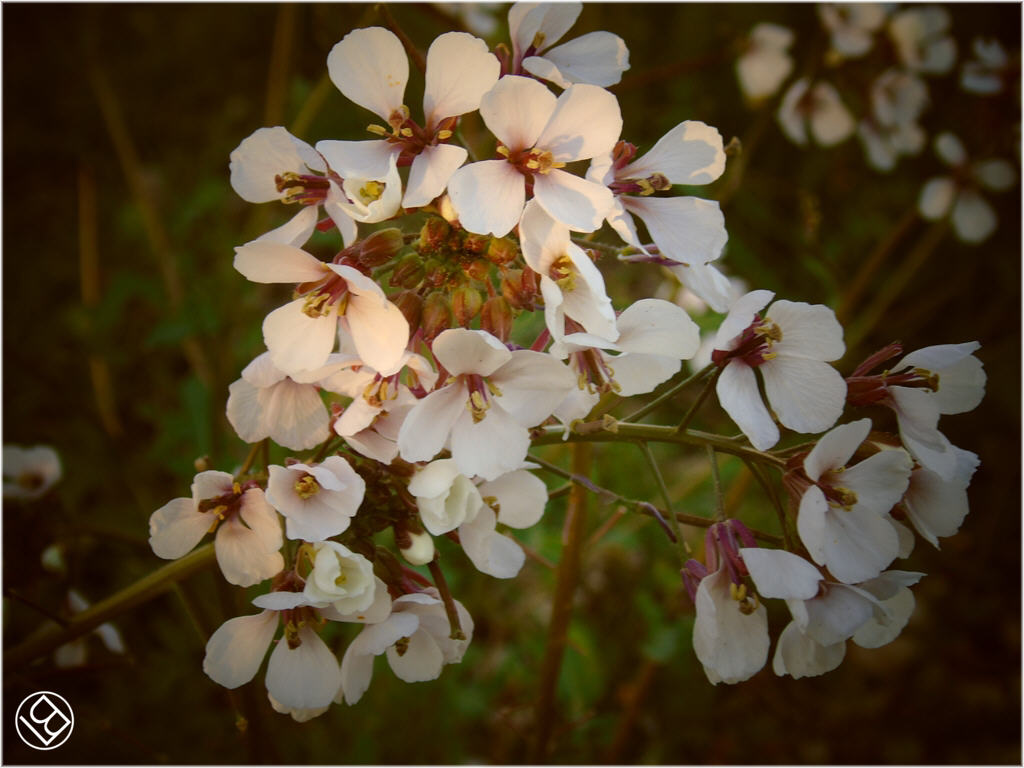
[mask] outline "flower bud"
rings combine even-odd
[[[404,244],[404,239],[401,230],[394,228],[385,228],[372,233],[360,243],[359,262],[365,266],[373,268],[388,262],[400,252]]]
[[[490,278],[490,273],[492,268],[490,263],[486,260],[478,259],[470,263],[464,267],[464,271],[472,278],[481,282],[487,282]]]
[[[412,565],[424,565],[432,561],[435,555],[435,548],[431,536],[425,532],[416,534],[408,533],[409,546],[400,549],[400,553],[406,561]]]
[[[501,290],[504,297],[513,308],[520,309],[532,309],[537,292],[535,273],[531,270],[508,270],[503,274],[501,282]]]
[[[449,235],[451,229],[449,223],[442,218],[436,217],[430,217],[424,224],[420,232],[420,248],[425,251],[432,252],[440,250],[444,245]]]
[[[429,259],[424,263],[425,274],[425,278],[428,284],[436,288],[440,287],[444,283],[446,275],[446,271],[440,261],[436,259]]]
[[[490,298],[484,303],[480,316],[481,328],[493,335],[503,342],[508,342],[514,317],[514,311],[504,297],[495,296]]]
[[[423,280],[425,273],[424,263],[416,253],[410,253],[402,258],[392,272],[389,283],[393,287],[413,288]]]
[[[437,335],[452,326],[452,310],[445,292],[441,291],[434,291],[426,296],[423,306],[420,326],[427,341],[432,341]]]
[[[480,292],[469,283],[464,283],[453,292],[451,299],[451,304],[456,324],[467,328],[473,318],[480,312],[483,302]]]
[[[518,255],[519,251],[517,245],[511,240],[507,238],[492,238],[487,251],[486,256],[489,261],[500,266],[512,262]]]
[[[476,234],[467,232],[463,242],[463,248],[464,252],[472,254],[482,254],[487,251],[491,238],[487,235]]]
[[[422,313],[423,300],[418,294],[411,290],[404,290],[399,293],[391,297],[391,301],[398,307],[408,322],[410,329],[418,329]]]

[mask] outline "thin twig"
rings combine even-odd
[[[663,403],[668,401],[690,384],[702,378],[713,370],[716,366],[710,363],[709,365],[674,385],[656,398],[646,405],[623,419],[623,421],[630,422],[635,422],[642,418],[657,408]]]
[[[676,431],[681,433],[685,431],[700,407],[707,398],[714,387],[723,369],[719,368],[715,372],[708,380],[694,403],[684,416],[682,420],[676,427]]]
[[[677,548],[681,566],[685,564],[688,555],[681,525],[672,508],[671,496],[662,474],[651,449],[649,444],[645,442],[638,443],[645,457],[655,476],[656,482],[662,495],[665,506],[673,522],[675,530],[674,542]]]
[[[465,635],[462,629],[457,609],[443,573],[438,563],[438,556],[436,556],[427,564],[436,587],[441,595],[450,626],[450,639],[465,640]]]
[[[725,510],[716,453],[712,446],[706,445],[706,451],[711,469],[716,506],[714,521],[719,522],[725,520]]]
[[[407,54],[417,68],[421,73],[425,73],[426,67],[426,63],[424,55],[417,49],[415,45],[405,32],[398,24],[390,12],[386,4],[380,3],[377,8],[383,18],[385,24],[400,40]]]

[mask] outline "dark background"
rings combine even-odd
[[[682,119],[699,119],[744,142],[723,180],[693,193],[722,200],[730,239],[723,262],[730,272],[786,298],[837,305],[871,253],[889,238],[893,243],[851,319],[863,324],[838,367],[846,374],[870,352],[897,338],[908,348],[978,339],[989,379],[986,399],[974,413],[942,420],[946,436],[983,459],[970,490],[972,514],[939,552],[920,540],[910,559],[895,566],[929,574],[915,590],[918,610],[897,642],[873,652],[851,646],[838,671],[809,680],[778,679],[767,668],[743,685],[710,687],[691,649],[692,607],[680,588],[674,554],[655,524],[626,519],[584,553],[584,575],[560,685],[553,763],[1020,763],[1020,188],[988,196],[1001,218],[997,234],[980,246],[967,246],[912,214],[921,184],[945,170],[930,148],[884,175],[869,168],[856,138],[832,149],[795,147],[771,119],[772,104],[757,111],[744,104],[732,69],[741,41],[758,20],[794,28],[798,72],[825,42],[813,5],[589,5],[566,40],[597,28],[616,32],[629,45],[632,67],[614,90],[623,108],[624,137],[645,148]],[[4,645],[11,648],[46,619],[28,603],[62,614],[69,587],[95,602],[161,565],[146,545],[148,516],[168,499],[187,494],[195,457],[208,454],[217,468],[235,467],[247,453],[222,416],[227,386],[261,349],[259,325],[283,292],[245,282],[231,267],[232,248],[284,219],[280,209],[241,202],[228,186],[227,154],[255,128],[281,124],[304,139],[361,138],[371,115],[348,102],[326,81],[325,55],[350,28],[383,23],[371,5],[4,5],[3,442],[54,445],[64,461],[64,479],[38,503],[3,505]],[[247,612],[247,597],[208,571],[116,621],[129,652],[110,655],[92,635],[86,666],[62,671],[48,657],[4,674],[5,763],[495,763],[524,761],[552,591],[552,572],[529,560],[520,578],[502,583],[458,567],[448,578],[478,624],[469,654],[434,682],[406,685],[379,661],[371,690],[356,707],[341,706],[302,726],[269,710],[261,677],[231,696],[200,671],[205,637],[227,618]],[[932,104],[921,121],[931,136],[952,129],[974,157],[1020,158],[1020,5],[949,5],[960,56],[953,74],[928,78]],[[77,717],[72,740],[54,752],[30,752],[14,737],[13,712],[23,695],[49,689],[68,697]],[[997,37],[1010,52],[1017,74],[1002,95],[982,98],[959,90],[957,75],[976,34]],[[711,501],[703,455],[658,450],[679,510],[708,515]],[[654,491],[634,450],[595,452],[594,479],[633,497]],[[892,54],[881,42],[867,59],[845,63],[834,78],[851,110],[863,110],[867,87]],[[658,269],[601,264],[617,306],[660,289]],[[421,49],[449,26],[442,10],[401,4],[390,11]],[[564,500],[523,541],[557,561]],[[54,543],[62,548],[67,566],[60,575],[42,569],[39,553]],[[708,407],[694,425],[727,433],[734,427]],[[922,240],[941,235],[918,268],[908,270]],[[726,487],[742,490],[740,468],[723,461]],[[416,115],[423,81],[414,76],[406,98]],[[770,607],[774,638],[788,619],[783,606]],[[657,414],[663,424],[679,418],[686,400]],[[593,502],[592,529],[613,512]],[[250,721],[244,735],[234,728],[238,712]],[[506,36],[503,10],[492,43]],[[865,310],[892,289],[893,301]]]

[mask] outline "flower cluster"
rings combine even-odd
[[[886,570],[909,546],[908,522],[931,542],[955,531],[966,512],[966,489],[977,458],[951,445],[935,427],[940,414],[968,411],[980,400],[985,378],[971,343],[920,350],[881,374],[872,372],[900,351],[873,356],[845,379],[832,364],[845,354],[842,328],[829,308],[781,299],[762,289],[738,297],[714,266],[728,239],[717,202],[677,193],[676,187],[709,184],[725,172],[726,153],[718,130],[692,119],[674,127],[645,152],[623,139],[623,117],[611,87],[628,67],[627,47],[614,33],[594,32],[556,46],[580,12],[580,4],[516,3],[508,13],[511,43],[494,48],[466,32],[444,33],[426,53],[422,113],[406,106],[410,64],[401,40],[384,27],[356,29],[336,44],[326,59],[331,82],[355,105],[376,115],[369,141],[323,139],[311,145],[280,127],[259,128],[230,155],[231,184],[242,198],[257,203],[279,202],[298,210],[287,222],[235,249],[234,268],[251,282],[291,285],[291,295],[262,321],[265,349],[230,387],[226,416],[253,451],[237,473],[205,469],[195,476],[190,496],[171,500],[150,517],[150,544],[160,558],[180,559],[210,532],[223,577],[241,588],[270,583],[252,602],[261,612],[228,620],[209,638],[203,669],[213,680],[232,689],[255,678],[271,645],[265,680],[272,707],[303,721],[337,703],[355,704],[371,684],[374,656],[385,655],[396,677],[409,682],[431,680],[462,658],[473,635],[473,618],[447,587],[434,544],[440,536],[456,542],[475,569],[494,578],[515,578],[527,558],[512,532],[540,522],[549,494],[528,454],[537,437],[618,428],[601,404],[651,392],[699,352],[699,329],[682,307],[649,297],[617,310],[606,288],[601,255],[666,267],[713,309],[724,313],[703,378],[749,443],[749,455],[781,473],[799,540],[783,550],[764,550],[741,521],[709,520],[704,562],[686,562],[682,577],[697,606],[694,646],[712,682],[744,680],[764,665],[769,645],[766,612],[758,598],[786,598],[794,618],[777,645],[775,669],[796,676],[819,673],[838,665],[846,639],[875,646],[898,633],[914,604],[907,588],[921,575]],[[847,407],[889,406],[899,420],[899,436],[874,430],[868,417],[836,426]],[[782,429],[823,436],[807,453],[766,453],[782,439]],[[459,129],[469,113],[477,113],[488,135],[467,143]],[[827,89],[806,84],[790,101],[829,100]],[[334,646],[346,623],[362,626],[338,659]],[[306,454],[270,464],[267,442]],[[812,116],[809,130],[820,139],[837,129]],[[863,47],[863,35],[848,29],[842,38],[849,51]],[[594,236],[606,223],[622,244],[601,244]],[[786,35],[768,29],[759,39],[769,49]]]

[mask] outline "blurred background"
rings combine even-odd
[[[681,586],[675,553],[659,527],[591,498],[582,577],[558,688],[551,763],[1020,763],[1020,187],[986,195],[999,219],[995,232],[980,245],[964,244],[948,224],[924,221],[915,208],[925,181],[948,171],[930,144],[944,130],[959,135],[971,159],[1004,158],[1020,166],[1020,4],[948,5],[958,58],[947,74],[926,75],[930,104],[920,117],[928,145],[884,173],[871,166],[856,136],[830,148],[792,144],[773,117],[786,86],[758,106],[746,102],[734,69],[754,25],[768,20],[793,30],[793,73],[824,71],[856,118],[867,112],[872,81],[896,61],[884,29],[867,55],[839,63],[827,55],[829,39],[814,5],[589,4],[565,40],[596,29],[616,32],[629,45],[631,68],[617,87],[628,140],[645,149],[682,119],[702,120],[741,144],[720,181],[692,193],[721,201],[730,238],[720,266],[752,287],[838,309],[847,330],[847,355],[836,365],[847,375],[866,355],[898,338],[907,348],[978,340],[988,376],[987,398],[972,414],[944,418],[940,426],[954,444],[979,453],[982,463],[970,488],[971,515],[939,552],[923,541],[896,567],[928,573],[916,589],[917,611],[896,642],[869,652],[850,644],[843,666],[824,677],[794,681],[765,670],[740,686],[709,685],[691,648],[693,609]],[[230,471],[248,452],[223,417],[228,385],[262,348],[260,322],[285,290],[248,283],[232,269],[233,247],[284,221],[288,211],[243,203],[228,186],[228,154],[260,126],[282,125],[310,143],[326,138],[362,139],[371,115],[343,98],[326,78],[326,53],[352,28],[385,23],[374,5],[4,5],[3,443],[53,446],[64,464],[61,481],[36,501],[5,500],[3,511],[4,647],[10,650],[50,617],[69,615],[69,590],[94,603],[162,565],[147,546],[147,519],[166,500],[187,494],[198,456]],[[552,500],[543,522],[520,538],[538,554],[508,583],[477,574],[453,546],[442,550],[451,587],[475,618],[476,634],[462,664],[446,667],[439,681],[408,685],[380,662],[364,700],[301,725],[270,710],[261,676],[232,695],[201,673],[204,641],[225,619],[250,612],[247,595],[208,570],[114,621],[124,652],[112,652],[95,633],[77,648],[4,671],[4,761],[8,763],[510,763],[526,761],[551,601],[566,501]],[[71,741],[53,752],[28,751],[10,732],[17,702],[36,689],[56,691],[71,701],[77,719]],[[423,52],[438,33],[472,22],[492,45],[507,38],[506,5],[467,18],[464,7],[399,4],[389,12]],[[705,454],[658,447],[656,451],[678,511],[709,516],[714,505]],[[596,446],[591,477],[628,497],[654,499],[655,486],[639,451],[630,446]],[[658,267],[600,263],[617,308],[642,296],[677,294]],[[964,90],[960,75],[976,37],[998,40],[1008,55],[999,92],[983,95]],[[773,517],[741,463],[720,459],[729,512],[771,531]],[[693,426],[730,435],[736,429],[715,407],[704,407]],[[650,420],[675,424],[693,396],[657,411]],[[414,74],[406,100],[417,116],[423,79]],[[784,606],[771,605],[772,637],[789,621]],[[568,450],[556,445],[538,451],[546,460],[566,464]],[[721,317],[694,311],[703,328],[714,329]]]

